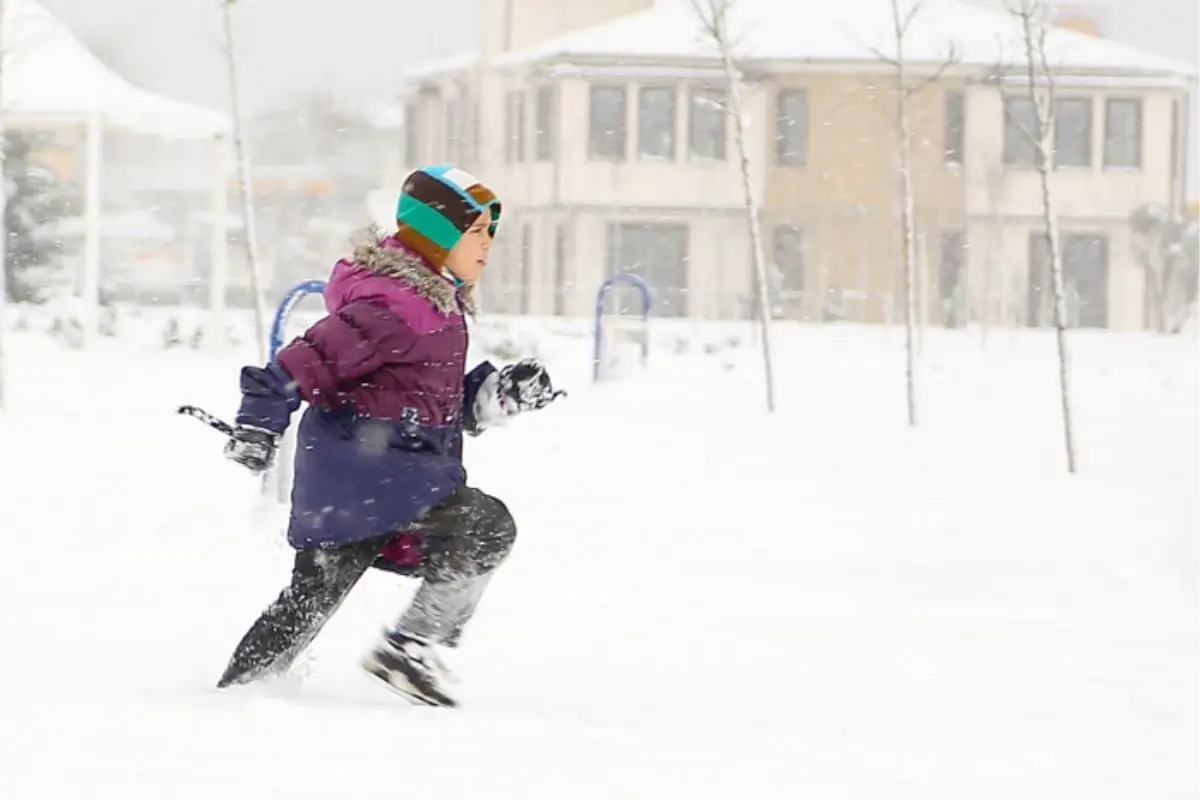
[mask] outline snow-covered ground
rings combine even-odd
[[[212,687],[239,636],[286,580],[291,555],[280,537],[281,512],[260,500],[257,481],[220,457],[220,436],[172,412],[185,401],[231,415],[243,350],[221,354],[161,349],[151,337],[102,340],[88,351],[74,351],[31,331],[6,338],[9,408],[0,414],[0,609],[0,797],[637,797],[1194,797],[1200,794],[1200,496],[1200,362],[1195,339],[1080,334],[1074,337],[1081,475],[1064,475],[1052,339],[1029,331],[992,333],[930,331],[925,342],[920,429],[904,427],[902,332],[842,325],[778,330],[779,414],[767,417],[748,326],[684,330],[691,348],[659,336],[650,369],[594,388],[589,382],[588,339],[537,333],[537,323],[514,323],[550,362],[569,399],[468,444],[471,480],[508,501],[522,529],[515,552],[496,580],[458,658],[462,710],[413,709],[360,676],[357,659],[413,588],[390,575],[370,574],[286,681],[219,692]]]

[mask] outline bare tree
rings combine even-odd
[[[945,71],[958,61],[956,50],[951,43],[944,59],[939,62],[932,72],[915,81],[911,79],[906,61],[905,40],[911,25],[924,5],[924,0],[913,0],[903,9],[905,0],[891,0],[894,55],[888,55],[878,48],[870,47],[878,59],[894,67],[896,79],[896,106],[894,128],[899,165],[905,287],[906,393],[909,426],[917,424],[914,330],[918,316],[917,273],[917,236],[915,218],[915,201],[912,171],[912,137],[909,101],[913,96],[941,78]]]
[[[267,332],[267,313],[260,278],[260,262],[258,254],[250,164],[245,139],[238,87],[238,78],[232,18],[232,8],[238,0],[221,0],[225,38],[225,50],[228,74],[235,155],[239,172],[239,185],[244,221],[244,238],[251,290],[253,296],[255,333],[260,361],[265,363],[268,357]]]
[[[1049,255],[1056,341],[1059,365],[1060,399],[1068,473],[1075,473],[1077,469],[1071,403],[1069,355],[1066,337],[1067,311],[1060,239],[1051,176],[1053,164],[1055,92],[1054,74],[1049,63],[1046,42],[1047,33],[1046,10],[1039,0],[1009,0],[1009,12],[1020,20],[1024,51],[1025,73],[1032,110],[1032,130],[1026,129],[1020,121],[1010,118],[1033,144],[1035,165],[1040,179],[1043,218]]]
[[[718,49],[726,81],[727,99],[726,111],[733,121],[741,175],[746,216],[750,233],[757,289],[758,311],[761,328],[767,407],[769,412],[774,412],[776,407],[771,351],[769,282],[766,269],[758,205],[753,190],[747,151],[740,76],[733,57],[733,44],[728,27],[728,12],[734,0],[689,0],[704,30]]]

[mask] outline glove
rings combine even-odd
[[[255,473],[260,473],[270,468],[274,462],[279,436],[271,431],[256,427],[239,425],[233,431],[224,449],[225,456]]]
[[[540,409],[562,396],[566,395],[566,391],[554,390],[549,376],[543,364],[538,359],[526,359],[500,369],[497,392],[501,404],[508,415],[530,410]]]

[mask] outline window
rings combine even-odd
[[[1140,169],[1142,165],[1142,101],[1138,99],[1124,99],[1110,98],[1105,103],[1104,168],[1123,168]]]
[[[423,161],[420,151],[420,129],[421,117],[419,111],[419,105],[415,103],[409,103],[405,105],[404,120],[404,157],[406,166],[411,166],[419,164]]]
[[[626,87],[622,85],[592,85],[589,90],[589,156],[594,159],[607,159],[624,160],[626,156]]]
[[[511,163],[524,161],[525,155],[525,101],[524,92],[514,91],[506,94],[505,130],[506,152],[506,162]]]
[[[782,318],[799,318],[803,310],[804,270],[803,236],[800,227],[790,224],[782,224],[774,228],[772,240],[772,254],[767,268],[772,316]],[[756,281],[752,283],[756,303],[758,295],[758,285]],[[757,304],[752,313],[753,318],[759,318]]]
[[[1092,114],[1093,106],[1091,98],[1066,98],[1055,101],[1054,160],[1055,167],[1090,167],[1092,163]]]
[[[694,158],[720,160],[725,159],[726,139],[726,105],[725,94],[722,90],[713,88],[693,88],[690,94],[689,115],[689,153]]]
[[[533,240],[532,225],[528,223],[522,225],[519,258],[520,280],[520,314],[525,315],[531,314],[533,285],[532,274]]]
[[[1036,110],[1032,98],[1008,96],[1004,98],[1004,134],[1003,151],[1004,163],[1009,166],[1026,167],[1033,167],[1037,165],[1037,127]]]
[[[636,223],[622,222],[608,224],[606,234],[606,256],[608,275],[626,272],[640,276],[651,290],[655,315],[663,317],[681,317],[687,315],[688,255],[689,226],[684,223]],[[630,303],[630,294],[623,293],[619,297]]]
[[[942,232],[941,236],[939,270],[939,295],[946,327],[961,327],[967,323],[966,290],[966,251],[967,245],[965,233],[960,230]]]
[[[801,229],[794,225],[787,224],[778,226],[774,229],[773,244],[773,261],[774,271],[772,288],[782,297],[788,293],[799,294],[804,290],[804,277],[803,238]]]
[[[961,166],[963,162],[965,146],[965,98],[962,92],[946,92],[944,104],[944,163]]]
[[[554,273],[555,277],[554,296],[554,315],[565,316],[566,312],[568,291],[567,280],[567,230],[565,224],[558,224],[555,228],[554,257]]]
[[[807,123],[806,94],[803,89],[786,89],[779,92],[776,99],[776,158],[778,165],[801,166],[806,163],[806,145]]]
[[[676,91],[674,87],[662,87],[644,86],[638,90],[638,158],[674,160],[676,151]]]
[[[447,98],[444,107],[444,124],[443,128],[444,136],[445,160],[455,164],[461,160],[463,127],[461,116],[461,104],[457,98]]]
[[[480,102],[477,98],[472,100],[471,107],[471,162],[478,165],[480,156],[480,149],[482,145],[481,128],[481,107]]]
[[[534,136],[534,159],[540,161],[550,160],[554,154],[554,140],[556,128],[555,112],[556,98],[555,88],[551,86],[542,86],[535,91],[534,106],[535,125]]]
[[[1186,161],[1182,151],[1188,147],[1187,141],[1181,137],[1181,133],[1186,132],[1190,124],[1186,116],[1187,108],[1191,105],[1190,98],[1177,98],[1172,103],[1170,165],[1175,174],[1183,174]]]
[[[1064,287],[1069,327],[1107,328],[1109,253],[1108,238],[1102,234],[1061,232],[1060,238]],[[1031,327],[1046,327],[1054,324],[1051,263],[1048,237],[1042,231],[1030,234],[1027,322]]]

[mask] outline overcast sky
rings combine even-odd
[[[246,75],[244,94],[253,107],[286,104],[289,95],[310,91],[333,91],[351,103],[386,96],[398,87],[397,72],[412,63],[473,48],[476,0],[240,0],[234,11]],[[227,95],[220,61],[221,21],[219,0],[40,0],[103,58],[138,84],[188,100],[223,106]],[[1089,4],[1102,7],[1110,14],[1111,36],[1159,54],[1200,64],[1200,4],[1195,0],[1096,0]],[[995,5],[1003,0],[974,0]]]
[[[333,92],[350,104],[385,100],[399,85],[397,73],[407,65],[473,47],[472,0],[241,0],[234,8],[239,57],[245,77],[242,93],[254,110],[288,104],[288,97],[307,92]],[[221,52],[222,32],[219,0],[40,0],[45,7],[68,25],[96,54],[138,85],[186,100],[224,107],[228,98]]]
[[[240,0],[234,10],[239,53],[244,73],[242,92],[250,112],[286,106],[299,94],[332,93],[349,108],[386,102],[400,88],[399,72],[412,63],[474,49],[476,3],[502,0]],[[220,0],[41,0],[42,4],[67,24],[97,55],[134,82],[164,94],[223,108],[228,98],[222,61]],[[1074,5],[1097,7],[1111,37],[1147,50],[1196,65],[1200,64],[1200,2],[1196,0],[1088,0]],[[1193,102],[1191,195],[1196,196],[1200,104]],[[971,0],[984,5],[1001,5],[1005,0]],[[783,2],[814,2],[818,0],[779,0]],[[567,0],[571,2],[604,2],[600,0]]]

